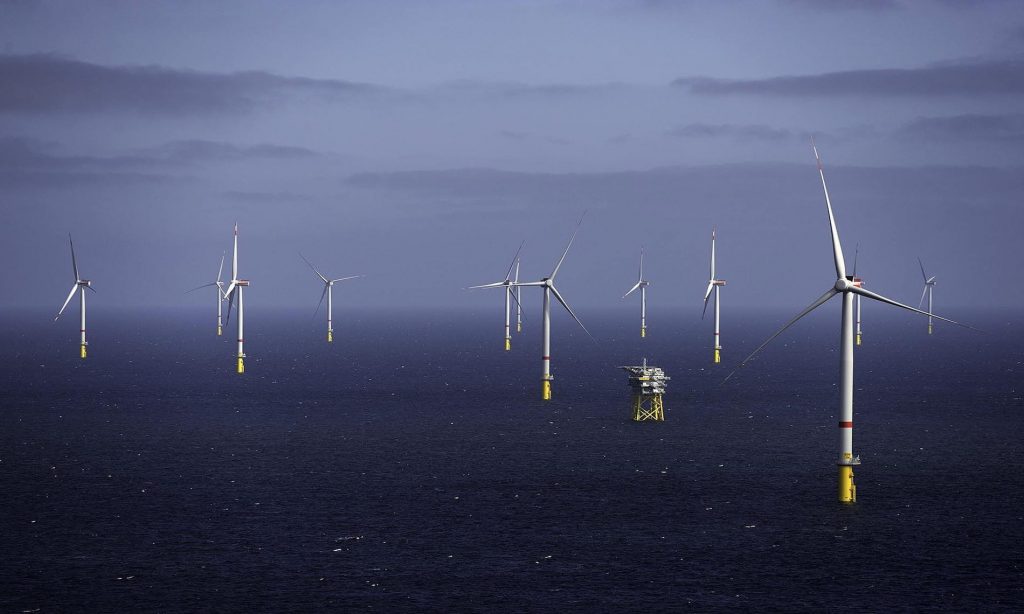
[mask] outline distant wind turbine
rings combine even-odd
[[[933,306],[933,289],[937,282],[936,281],[936,276],[928,277],[926,273],[920,258],[918,258],[919,264],[922,274],[924,282],[924,290],[920,301],[919,302],[919,308],[921,307],[926,295],[928,300],[928,312],[931,313]],[[933,324],[931,315],[929,316],[928,323],[928,333],[930,336],[933,332]]]
[[[320,300],[314,313],[314,318],[322,304],[325,296],[327,299],[327,342],[333,342],[332,315],[333,311],[332,290],[335,283],[362,277],[362,275],[357,275],[334,279],[329,279],[319,272],[313,264],[300,253],[299,255],[321,280],[324,284],[324,288]]]
[[[224,293],[224,300],[228,301],[228,308],[227,319],[229,323],[233,304],[237,301],[237,373],[244,374],[244,359],[246,355],[244,351],[244,304],[243,289],[249,286],[249,280],[238,279],[238,226],[237,221],[234,226],[232,270],[232,277],[227,289]]]
[[[855,298],[856,304],[856,319],[855,344],[859,347],[862,343],[861,295],[857,294]],[[859,244],[857,244],[855,251],[855,258],[853,270],[853,282],[856,287],[864,287],[864,283],[862,279],[857,276],[857,267],[859,256]]]
[[[516,285],[518,280],[519,262],[519,255],[525,242],[523,241],[520,246],[515,255],[503,281],[469,287],[472,289],[495,288],[504,288],[504,305],[505,311],[504,330],[505,350],[509,351],[511,347],[510,320],[511,318],[511,301],[515,301],[518,306],[520,303]],[[521,328],[521,310],[518,316],[517,326]],[[515,280],[513,280],[512,275],[513,269],[515,269]]]
[[[720,287],[726,285],[726,280],[721,280],[716,278],[716,228],[713,228],[711,243],[710,276],[704,299],[704,309],[702,313],[702,320],[705,316],[710,296],[714,292],[714,363],[721,363],[720,326]]]
[[[837,279],[831,288],[752,352],[737,368],[742,367],[772,341],[793,324],[836,295],[842,295],[842,308],[840,354],[840,398],[838,478],[838,500],[847,503],[856,501],[853,467],[860,464],[860,458],[853,455],[853,375],[854,319],[853,300],[855,296],[860,296],[969,328],[957,322],[897,302],[857,286],[852,275],[847,276],[845,262],[820,158],[812,138],[812,144],[823,188],[828,216]],[[731,378],[735,371],[725,379]]]
[[[86,280],[81,278],[78,269],[71,235],[69,232],[69,242],[71,253],[75,281],[71,289],[67,298],[54,319],[55,322],[60,317],[72,298],[77,291],[80,295],[80,316],[81,320],[80,333],[80,358],[85,359],[87,355],[86,324],[86,309],[85,288],[96,292],[91,285],[91,280]]]
[[[650,285],[649,281],[643,279],[643,270],[644,250],[641,248],[640,262],[637,283],[622,297],[623,299],[627,297],[636,290],[640,289],[641,307],[641,337],[646,337],[646,288]]]
[[[225,257],[225,253],[222,253],[222,257],[220,264],[216,281],[205,284],[187,291],[186,294],[208,287],[216,287],[217,295],[217,335],[222,336],[222,306],[224,293],[223,288],[223,283],[221,280]]]
[[[572,310],[554,285],[554,280],[570,248],[582,222],[582,215],[561,257],[550,275],[535,282],[524,282],[516,283],[515,287],[539,287],[543,289],[542,346],[542,399],[550,400],[552,396],[550,365],[551,356],[550,345],[550,302],[552,294],[587,334],[593,339],[593,337]]]

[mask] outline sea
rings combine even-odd
[[[541,401],[540,318],[529,318],[504,352],[501,309],[335,312],[335,343],[326,343],[324,323],[304,311],[261,311],[255,303],[246,315],[246,373],[235,374],[233,324],[218,338],[208,311],[107,312],[96,301],[90,312],[89,358],[79,360],[76,320],[52,322],[48,313],[15,312],[0,326],[0,612],[574,611],[587,612],[753,611],[1024,611],[1024,328],[1018,313],[957,312],[983,333],[938,324],[932,336],[919,316],[865,310],[864,344],[856,349],[854,452],[860,456],[855,505],[836,501],[839,304],[828,305],[794,326],[727,382],[721,380],[792,313],[723,312],[723,364],[712,364],[710,323],[691,310],[651,311],[644,340],[635,313],[579,311],[594,340],[561,312],[553,317],[553,401]],[[645,359],[670,375],[664,422],[632,422],[625,366]]]

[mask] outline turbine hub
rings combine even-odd
[[[840,292],[845,292],[849,290],[853,285],[850,281],[844,278],[841,278],[836,281],[835,285],[835,289]]]

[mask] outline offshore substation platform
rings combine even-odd
[[[664,421],[664,414],[663,395],[666,389],[667,381],[672,379],[666,375],[661,368],[648,365],[645,357],[641,366],[625,366],[619,367],[628,373],[628,382],[633,391],[632,404],[632,420],[637,421]]]

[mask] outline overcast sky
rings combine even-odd
[[[55,312],[73,282],[66,234],[73,231],[81,273],[95,281],[94,306],[195,306],[205,299],[182,291],[212,280],[236,219],[241,229],[241,274],[253,281],[246,307],[315,307],[321,288],[297,255],[300,250],[330,276],[367,274],[334,295],[337,307],[488,305],[501,297],[462,288],[501,279],[521,241],[524,279],[548,275],[584,209],[588,212],[557,282],[577,312],[615,305],[634,282],[640,247],[646,247],[651,306],[700,311],[712,226],[717,225],[725,304],[801,309],[834,282],[825,209],[808,137],[817,135],[848,260],[860,244],[860,272],[875,291],[916,305],[922,287],[917,257],[938,280],[935,309],[955,317],[968,306],[1019,307],[1024,296],[1018,283],[1024,222],[1024,2],[947,0],[647,2],[48,2],[0,0],[0,306]]]

